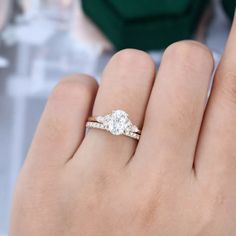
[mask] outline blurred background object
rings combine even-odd
[[[11,0],[1,0],[0,3],[0,32],[2,31],[10,19],[12,12],[13,6],[12,8],[13,1]],[[5,58],[1,57],[1,53],[0,55],[0,68],[6,67],[8,66],[8,62]],[[0,47],[1,45],[1,36],[0,38]]]
[[[223,0],[222,3],[223,1],[223,6],[226,13],[230,18],[232,21],[233,19],[233,18],[235,10],[236,4],[236,0]]]
[[[230,20],[223,10],[228,8],[225,0],[224,4],[225,8],[222,8],[222,3],[218,0],[212,2],[200,0],[193,1],[185,0],[167,0],[163,6],[159,1],[150,0],[151,4],[160,4],[156,6],[149,5],[143,0],[138,4],[132,0],[83,0],[83,9],[80,0],[0,0],[0,7],[0,236],[6,236],[8,229],[11,198],[17,176],[24,160],[34,132],[49,93],[58,81],[67,75],[77,73],[87,73],[92,75],[99,81],[104,66],[118,48],[130,47],[137,48],[152,49],[148,51],[158,65],[165,46],[178,39],[186,39],[193,38],[201,41],[208,45],[214,52],[215,60],[219,61],[230,27]],[[232,4],[229,8],[232,16]]]
[[[164,48],[176,41],[188,38],[192,38],[194,33],[200,25],[202,19],[206,14],[210,15],[208,10],[211,5],[208,0],[180,0],[176,1],[170,0],[149,0],[148,2],[145,0],[109,0],[105,1],[95,0],[83,0],[82,3],[84,11],[112,42],[117,50],[129,47],[132,47],[144,50],[155,50]]]
[[[11,0],[1,0],[0,3],[0,31],[2,31],[2,30],[7,23],[10,18],[10,16],[12,12],[12,5],[13,1]]]

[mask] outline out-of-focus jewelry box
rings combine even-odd
[[[233,19],[233,18],[236,6],[236,0],[224,0],[222,1],[224,9],[227,14],[231,19],[232,21]]]
[[[132,0],[82,0],[82,6],[86,14],[101,30],[112,43],[116,49],[120,49],[129,47],[147,50],[154,50],[164,48],[175,41],[192,38],[194,33],[196,33],[202,17],[206,11],[209,1],[207,0],[164,0],[138,0],[140,1]]]

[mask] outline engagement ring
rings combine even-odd
[[[139,140],[141,134],[141,130],[130,121],[126,112],[122,110],[114,110],[116,111],[112,111],[112,113],[104,116],[95,116],[89,117],[88,122],[87,120],[86,127],[89,128],[93,128],[105,130],[109,132],[113,135],[123,135]]]

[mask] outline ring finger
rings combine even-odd
[[[119,109],[126,111],[129,115],[129,119],[138,127],[142,127],[145,112],[155,75],[155,66],[149,55],[138,50],[131,49],[127,49],[117,53],[109,62],[104,71],[101,84],[97,94],[94,106],[93,113],[94,116],[110,114],[111,111]],[[106,131],[95,129],[91,129],[86,136],[82,145],[80,148],[79,152],[83,152],[86,160],[91,160],[99,158],[99,163],[106,161],[107,165],[109,161],[113,164],[118,162],[121,164],[125,164],[133,154],[137,145],[137,141],[131,138],[124,136],[115,136]],[[94,149],[96,146],[96,156],[90,154],[94,153]],[[91,153],[87,151],[91,149]]]

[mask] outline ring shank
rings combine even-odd
[[[101,124],[101,123],[97,121],[97,117],[95,116],[90,116],[88,119],[89,122],[96,122],[100,124]],[[140,135],[141,135],[141,131],[138,127],[134,126],[138,129],[137,130],[136,132],[132,132]]]
[[[91,128],[104,130],[108,131],[104,125],[103,124],[96,121],[95,122],[92,120],[88,119],[88,121],[86,123],[86,128]],[[140,134],[132,132],[128,132],[130,133],[125,133],[122,135],[138,140],[140,139]]]

